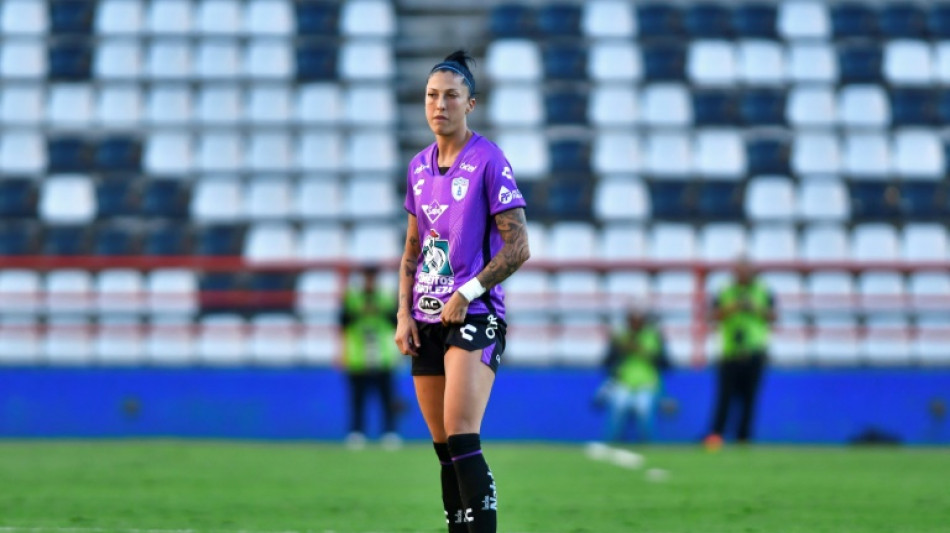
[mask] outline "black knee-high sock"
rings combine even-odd
[[[441,465],[441,476],[442,496],[446,519],[449,533],[468,533],[468,527],[464,519],[464,510],[459,490],[459,486],[448,445],[444,443],[433,443]]]
[[[463,506],[465,507],[464,518],[468,525],[468,533],[495,533],[497,529],[497,498],[495,481],[482,453],[479,433],[448,436],[448,445],[458,480]]]

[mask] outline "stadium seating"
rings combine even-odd
[[[569,320],[540,306],[520,310],[511,332],[511,361],[529,365],[595,365],[605,332],[624,302],[660,303],[671,332],[688,326],[695,280],[691,272],[592,268],[600,261],[725,261],[744,253],[758,261],[833,262],[817,272],[768,272],[783,311],[774,347],[779,364],[948,364],[950,356],[938,346],[950,283],[940,269],[900,270],[891,263],[947,260],[947,143],[943,131],[950,118],[950,6],[901,2],[638,2],[596,0],[589,2],[467,4],[458,37],[484,56],[476,71],[483,96],[470,124],[503,148],[527,202],[534,259],[590,261],[591,270],[519,273],[510,283],[514,310],[518,294],[611,301],[610,312],[592,309]],[[39,271],[0,269],[0,293],[36,294],[0,302],[0,361],[74,364],[328,364],[336,353],[336,261],[392,261],[402,250],[405,161],[429,141],[417,90],[427,67],[441,56],[405,27],[450,16],[384,0],[97,0],[7,0],[0,4],[0,123],[0,256],[141,256],[161,261],[162,268],[85,270],[67,262]],[[291,278],[228,274],[222,277],[175,265],[179,256],[213,260],[236,255],[255,265],[298,260],[303,271]],[[206,301],[204,290],[251,290],[248,306]],[[695,347],[680,332],[674,342],[675,360],[687,363]],[[874,271],[842,269],[851,261],[874,261]],[[297,293],[290,304],[267,293]],[[46,321],[51,311],[48,333],[29,329]],[[722,281],[721,274],[709,275],[707,289]],[[80,293],[79,303],[64,296],[74,288]],[[800,334],[814,325],[815,338]],[[101,324],[89,317],[110,314]]]

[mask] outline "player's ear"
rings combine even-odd
[[[466,114],[471,112],[475,109],[476,105],[476,100],[474,97],[470,97],[468,102],[468,106],[466,112]]]

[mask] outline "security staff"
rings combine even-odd
[[[400,445],[400,439],[396,431],[396,404],[393,387],[393,369],[399,358],[399,353],[392,341],[395,331],[395,302],[392,296],[376,287],[377,270],[367,267],[363,272],[363,288],[346,290],[341,319],[343,331],[343,344],[342,365],[347,374],[350,388],[350,406],[351,422],[346,444],[353,448],[361,448],[365,443],[364,417],[367,398],[375,391],[380,400],[383,411],[384,425],[383,445],[389,447]]]
[[[711,431],[704,442],[708,449],[718,449],[723,443],[722,437],[731,407],[735,404],[739,411],[739,426],[737,436],[738,442],[748,442],[751,438],[751,431],[760,381],[766,361],[771,327],[775,319],[775,300],[771,292],[756,276],[750,264],[743,257],[735,263],[733,271],[734,280],[718,294],[713,304],[713,317],[718,323],[722,346],[722,356],[718,369],[718,393]]]

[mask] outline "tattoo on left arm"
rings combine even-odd
[[[489,289],[505,280],[519,268],[530,256],[525,214],[523,208],[515,208],[495,215],[495,221],[504,242],[503,247],[491,260],[477,277],[482,286]]]

